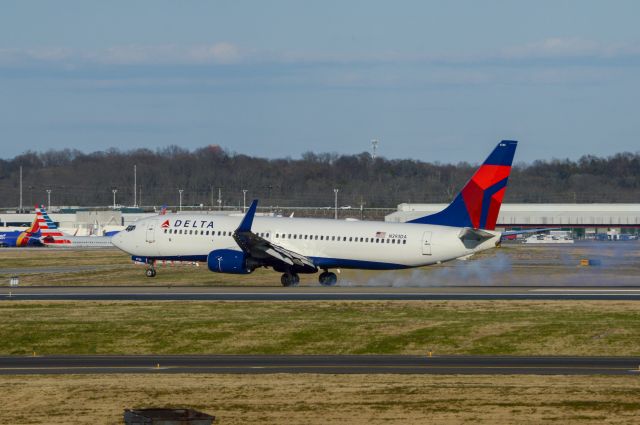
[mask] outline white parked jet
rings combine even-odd
[[[258,200],[254,200],[244,217],[170,214],[141,220],[112,237],[115,246],[132,255],[133,261],[147,263],[146,276],[153,277],[156,273],[154,265],[158,260],[206,262],[210,271],[220,273],[247,274],[259,267],[270,267],[282,274],[281,281],[284,286],[297,285],[300,273],[315,273],[322,269],[318,279],[322,285],[334,285],[338,277],[330,269],[348,268],[357,269],[388,270],[425,266],[464,257],[497,246],[502,234],[494,230],[510,172],[517,141],[501,141],[450,205],[441,212],[404,223],[392,223],[373,221],[342,221],[326,219],[255,217]]]
[[[40,242],[47,247],[68,248],[109,248],[114,247],[109,236],[77,236],[64,234],[53,221],[48,214],[44,206],[36,206],[36,220],[38,221],[41,232]]]

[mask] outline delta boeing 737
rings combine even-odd
[[[338,279],[331,269],[355,269],[388,270],[426,266],[446,262],[492,248],[499,244],[502,233],[494,231],[499,211],[504,196],[517,142],[507,140],[500,142],[449,206],[439,213],[418,218],[406,223],[392,223],[373,221],[342,221],[326,219],[255,217],[258,200],[254,200],[244,217],[171,214],[140,220],[113,237],[113,244],[133,256],[133,261],[147,263],[146,276],[151,277],[156,275],[155,265],[156,261],[182,261],[205,262],[210,270],[217,273],[248,274],[260,267],[270,268],[282,274],[281,283],[285,286],[297,285],[300,273],[320,273],[319,282],[324,285],[334,285]]]

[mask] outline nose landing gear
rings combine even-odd
[[[156,272],[155,265],[156,264],[155,260],[149,260],[151,261],[147,261],[147,267],[145,273],[146,277],[151,278],[155,277],[156,276]]]
[[[337,277],[335,273],[325,271],[319,275],[319,283],[324,286],[332,286],[336,284],[337,282]]]

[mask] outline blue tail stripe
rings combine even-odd
[[[485,190],[483,195],[483,199],[481,215],[480,224],[480,228],[486,228],[489,210],[492,196],[507,185],[508,178],[506,178]]]
[[[443,210],[437,213],[408,221],[409,223],[428,224],[459,227],[473,227],[471,220],[467,211],[467,209],[461,194],[458,194],[452,203]]]

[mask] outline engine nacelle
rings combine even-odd
[[[207,258],[207,267],[213,272],[235,274],[248,274],[252,272],[253,268],[248,267],[248,261],[247,256],[244,252],[230,249],[220,249],[218,250],[214,250],[210,252]]]

